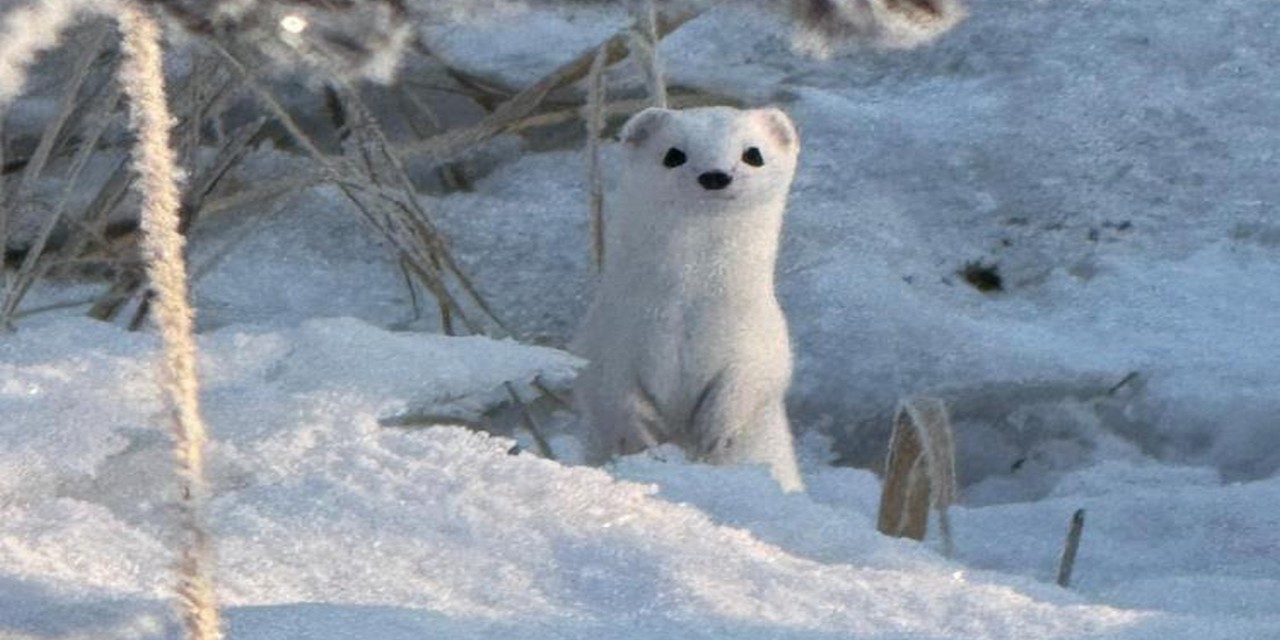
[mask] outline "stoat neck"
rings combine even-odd
[[[683,291],[693,295],[766,296],[771,300],[774,288],[774,276],[785,197],[771,201],[754,203],[751,210],[710,211],[678,206],[623,206],[614,208],[606,226],[606,237],[604,279],[629,287],[651,286],[666,291]]]

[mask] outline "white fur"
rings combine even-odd
[[[623,129],[623,170],[617,190],[608,199],[604,264],[593,302],[571,348],[589,361],[574,390],[577,404],[589,424],[588,459],[593,463],[665,442],[677,443],[693,458],[714,463],[764,463],[786,491],[803,489],[783,402],[793,369],[786,322],[774,292],[774,272],[783,213],[799,146],[791,121],[778,109],[742,111],[726,107],[677,111],[649,109],[635,116]],[[734,179],[727,189],[705,190],[696,179],[706,171],[723,171]],[[663,166],[663,157],[672,146],[684,151],[688,162],[674,169]],[[752,145],[762,151],[764,166],[750,167],[741,156]]]

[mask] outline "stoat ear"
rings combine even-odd
[[[651,107],[643,110],[635,115],[625,123],[619,134],[620,139],[628,145],[639,146],[646,140],[665,125],[666,120],[670,117],[672,112],[666,109]]]
[[[793,123],[787,114],[779,109],[770,107],[755,110],[754,114],[764,123],[766,131],[770,134],[772,141],[782,148],[794,149],[798,147],[798,135]]]

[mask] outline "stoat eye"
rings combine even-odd
[[[742,154],[742,160],[747,164],[754,167],[760,167],[764,165],[764,159],[760,151],[757,147],[750,147]]]
[[[677,148],[671,147],[667,152],[663,159],[663,164],[665,167],[672,168],[685,164],[687,160],[686,154]]]

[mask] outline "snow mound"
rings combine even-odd
[[[578,361],[557,351],[483,339],[392,333],[352,319],[332,319],[286,328],[230,326],[202,338],[206,407],[213,432],[211,520],[218,546],[218,582],[233,639],[449,636],[476,639],[514,633],[531,638],[875,638],[1223,638],[1217,627],[1248,635],[1280,630],[1274,606],[1243,594],[1276,586],[1276,554],[1268,548],[1278,481],[1224,487],[1202,473],[1152,468],[1105,467],[1068,477],[1046,501],[957,510],[958,562],[940,558],[931,546],[881,537],[872,530],[877,480],[866,471],[832,468],[817,460],[826,441],[805,439],[809,495],[782,494],[763,469],[696,466],[665,450],[625,459],[607,470],[567,466],[513,450],[509,440],[455,427],[407,429],[382,426],[383,419],[409,404],[462,396],[487,397],[506,382],[523,385],[539,377],[555,385],[572,376]],[[42,485],[24,479],[21,465],[14,487],[42,487],[9,493],[0,510],[0,637],[160,637],[173,631],[163,603],[167,587],[169,495],[163,415],[141,398],[154,348],[152,339],[81,319],[52,319],[4,339],[6,365],[22,381],[58,379],[36,408],[25,395],[5,396],[0,409],[21,408],[22,426],[3,431],[6,455],[21,461],[67,449],[66,464],[41,471]],[[1079,594],[1046,585],[1068,503],[1085,505],[1091,514],[1079,569]],[[1209,592],[1193,612],[1179,610],[1192,574],[1206,573]],[[82,449],[73,443],[111,437],[111,444]],[[75,423],[59,408],[70,405],[84,421]],[[1215,534],[1227,542],[1206,555]]]

